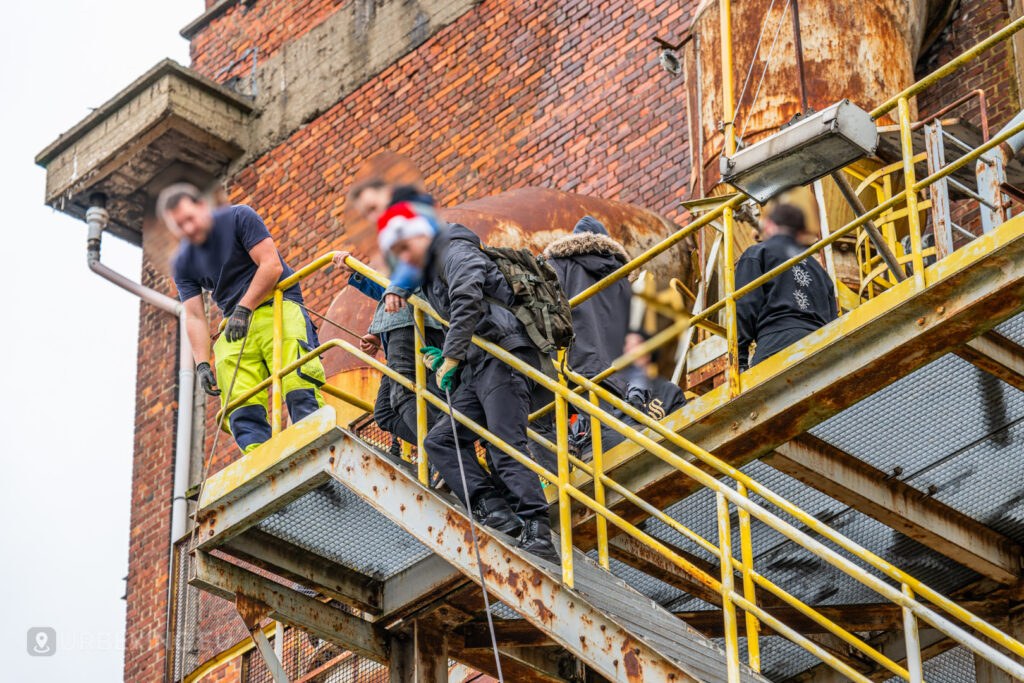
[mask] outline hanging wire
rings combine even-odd
[[[767,27],[768,20],[774,7],[775,0],[771,0],[769,7],[766,11],[757,42],[753,51],[750,62],[740,94],[737,100],[732,121],[731,122],[734,126],[744,98],[760,48],[765,31]]]
[[[792,0],[787,0],[782,12],[776,32],[762,71],[758,86],[753,97],[750,107],[744,120],[744,125],[739,136],[740,143],[742,142],[752,113],[757,101],[769,66],[783,25]]]

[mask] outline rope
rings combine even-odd
[[[485,611],[498,677],[499,683],[504,683],[499,651],[491,613],[484,572],[477,538],[476,527],[473,517],[464,466],[462,459],[460,444],[457,428],[453,413],[450,390],[445,390],[449,418],[455,444],[457,458],[468,517],[485,607]],[[413,327],[421,345],[426,346],[424,337],[414,319]],[[427,457],[422,452],[419,457]]]
[[[297,305],[308,313],[354,337],[361,341],[365,341],[362,336],[348,328],[307,307],[303,304],[296,302]],[[374,344],[372,345],[379,349],[381,348],[378,344]]]
[[[758,86],[744,121],[744,125],[739,137],[741,143],[745,134],[750,117],[758,98],[769,65],[772,57],[787,13],[792,0],[787,0],[785,5],[768,55],[765,61],[764,68],[761,75]]]

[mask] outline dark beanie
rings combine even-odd
[[[580,219],[575,226],[572,233],[590,232],[599,234],[608,235],[608,231],[602,223],[596,219],[588,215]]]

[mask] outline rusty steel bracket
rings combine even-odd
[[[275,683],[290,683],[283,666],[260,625],[261,621],[269,616],[272,610],[270,606],[260,600],[237,592],[235,598],[235,608],[245,624],[256,647],[262,656]],[[277,634],[275,638],[283,638],[283,632]]]
[[[863,226],[872,244],[898,283],[908,277],[903,271],[895,256],[889,248],[874,222],[869,220]],[[844,176],[842,171],[835,171],[831,175],[847,202],[857,217],[864,215],[867,211],[848,179]]]

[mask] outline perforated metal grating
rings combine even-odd
[[[924,679],[930,683],[973,683],[977,680],[976,676],[973,653],[962,647],[956,647],[925,662],[923,666]],[[885,683],[897,683],[903,680],[898,677],[889,678]]]
[[[260,523],[259,529],[337,563],[383,581],[430,555],[431,551],[379,513],[340,483],[332,481],[305,495]]]
[[[969,446],[987,435],[1024,416],[1024,393],[998,380],[956,356],[948,354],[892,384],[812,429],[811,433],[880,470],[891,473],[896,466],[902,469],[901,479],[905,479],[928,467],[949,454]]]
[[[939,590],[945,591],[962,585],[976,578],[976,574],[884,525],[842,504],[761,462],[753,462],[742,468],[743,472],[827,523],[836,530]],[[754,520],[751,535],[755,556],[755,567],[768,578],[810,604],[841,604],[880,602],[881,598],[861,583],[823,561],[770,528]],[[706,489],[665,510],[669,515],[714,544],[718,542],[715,496]],[[645,529],[655,537],[668,541],[711,561],[715,561],[713,557],[661,522],[653,519],[645,522]],[[666,593],[655,579],[633,570],[620,576],[654,599]],[[693,610],[706,608],[704,603],[678,591],[678,600],[666,604],[670,609]],[[787,515],[757,496],[752,496],[753,500],[786,519]],[[738,519],[733,509],[732,538],[738,538]]]
[[[1012,318],[997,326],[994,331],[1019,345],[1024,346],[1024,312]]]

